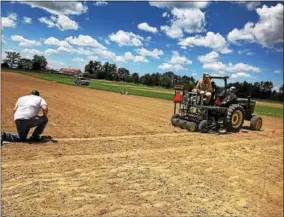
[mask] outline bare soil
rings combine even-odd
[[[49,122],[45,134],[58,137],[58,143],[30,144],[8,144],[2,147],[2,216],[8,216],[116,216],[283,216],[283,118],[263,117],[264,122],[263,131],[221,135],[192,133],[171,126],[169,120],[173,111],[173,103],[169,101],[133,96],[129,96],[54,83],[14,73],[2,72],[2,130],[15,131],[12,111],[18,97],[27,94],[33,89],[38,89],[48,103],[50,109]]]

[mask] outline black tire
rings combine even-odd
[[[179,123],[179,127],[182,129],[186,129],[186,127],[187,121],[183,120],[180,120]]]
[[[232,104],[234,105],[230,105],[227,111],[226,118],[226,127],[228,131],[233,132],[237,132],[242,128],[244,121],[244,111],[243,107],[238,104]]]
[[[259,131],[261,129],[262,125],[263,122],[261,117],[256,115],[254,116],[253,116],[250,122],[250,129],[252,130]]]
[[[189,132],[196,132],[197,130],[197,124],[193,122],[188,122],[187,121],[186,128]]]
[[[173,120],[172,118],[172,125],[175,127],[179,127],[179,119],[178,118],[174,118]]]
[[[202,120],[199,124],[198,126],[199,132],[203,133],[207,133],[208,132],[207,123],[208,123],[207,120]]]

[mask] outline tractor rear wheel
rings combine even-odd
[[[196,132],[197,128],[197,127],[196,123],[192,122],[187,122],[186,127],[186,129],[190,132]]]
[[[260,116],[254,115],[256,116],[253,116],[250,122],[250,129],[253,130],[259,131],[261,129],[262,125],[262,118]]]
[[[244,112],[243,107],[238,104],[234,104],[230,106],[229,107],[227,111],[226,122],[226,126],[229,131],[233,132],[237,132],[242,128],[244,121]]]
[[[198,126],[199,132],[203,133],[207,133],[208,132],[208,128],[207,127],[208,123],[207,120],[202,120],[199,124]]]
[[[183,120],[180,120],[179,122],[179,126],[181,129],[185,129],[186,127],[187,121]]]

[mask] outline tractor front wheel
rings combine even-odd
[[[207,120],[203,120],[199,123],[198,128],[201,133],[207,133],[208,131],[208,124]]]
[[[256,115],[257,116],[253,116],[250,122],[250,129],[253,130],[259,131],[261,129],[262,125],[262,119],[261,117]]]
[[[234,104],[230,106],[229,107],[227,111],[226,122],[226,126],[229,131],[233,132],[237,132],[242,128],[244,121],[244,112],[243,107],[238,104]]]

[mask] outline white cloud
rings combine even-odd
[[[106,1],[100,0],[102,1],[98,1],[94,2],[94,5],[97,6],[105,6],[109,3]]]
[[[260,7],[260,2],[247,2],[246,7],[249,11],[255,10],[259,5]]]
[[[49,19],[45,17],[40,17],[39,20],[42,24],[43,23],[48,24],[46,25],[50,28],[56,26],[56,23]]]
[[[212,70],[216,72],[219,71],[225,71],[227,67],[226,64],[223,63],[219,61],[214,62],[206,63],[203,66],[204,69]]]
[[[56,2],[51,1],[49,2],[45,1],[39,2],[41,1],[31,1],[29,2],[22,2],[22,3],[30,5],[33,9],[34,7],[42,9],[49,12],[49,13],[58,15],[62,14],[69,15],[79,15],[86,12],[88,8],[86,8],[88,7],[80,2],[74,2],[70,1],[66,2]]]
[[[179,8],[174,8],[171,12],[173,16],[173,17],[170,22],[171,22],[171,26],[167,26],[165,25],[161,26],[161,30],[164,31],[166,35],[172,38],[179,38],[183,37],[183,31],[187,33],[196,33],[203,32],[205,27],[205,15],[200,9],[192,8],[185,8],[177,9]]]
[[[161,31],[165,32],[165,34],[169,37],[174,39],[177,38],[181,38],[183,37],[183,33],[182,29],[177,26],[173,24],[170,26],[168,26],[164,25],[160,27],[161,29]]]
[[[143,37],[135,34],[131,32],[126,32],[122,30],[120,30],[115,33],[112,33],[109,37],[111,41],[115,42],[120,46],[141,46],[143,45],[142,42],[144,39]]]
[[[257,67],[250,65],[242,63],[238,63],[234,65],[231,63],[230,63],[227,65],[227,69],[225,71],[233,72],[244,71],[259,72],[260,72],[260,69]]]
[[[174,17],[172,21],[173,24],[183,29],[185,32],[190,33],[198,33],[204,31],[205,23],[205,15],[201,10],[193,8],[191,9],[181,9],[175,8],[172,10],[172,14]]]
[[[65,47],[61,46],[57,48],[57,51],[69,53],[74,54],[85,55],[89,56],[87,55],[90,55],[94,53],[90,50],[85,49],[81,47],[77,48],[73,48],[72,46],[68,47]]]
[[[75,53],[76,51],[77,50],[72,47],[65,47],[61,46],[57,48],[57,51],[71,53]]]
[[[73,58],[72,61],[78,63],[83,63],[87,61],[81,58]]]
[[[203,68],[208,70],[212,70],[219,73],[219,75],[221,71],[223,75],[225,71],[226,72],[233,72],[231,73],[240,72],[260,72],[260,68],[247,64],[243,63],[231,64],[233,63],[226,64],[220,61],[219,62],[219,57],[220,57],[218,53],[214,51],[211,52],[205,55],[199,56],[198,59],[202,64],[203,62]]]
[[[198,46],[211,48],[222,53],[228,53],[233,52],[226,46],[228,46],[225,38],[221,35],[219,33],[207,32],[206,36],[203,36],[197,35],[193,37],[188,37],[184,39],[180,40],[179,45],[181,45],[183,48],[190,47]]]
[[[198,74],[194,72],[193,74],[192,72],[192,76],[197,76]]]
[[[94,54],[101,58],[106,59],[114,60],[116,58],[116,54],[108,50],[95,48],[96,49],[92,49],[93,54]]]
[[[44,42],[44,44],[48,45],[52,45],[56,46],[61,47],[71,48],[71,45],[66,41],[60,40],[54,37],[51,37],[47,38]]]
[[[60,61],[49,60],[47,61],[48,63],[48,67],[53,69],[57,69],[57,70],[63,67],[64,65],[65,67],[65,63]]]
[[[29,17],[23,17],[23,23],[27,24],[31,24],[32,23],[32,19]]]
[[[131,55],[133,54],[130,52],[126,52],[124,55],[124,60],[132,60],[134,62],[149,62],[145,57],[140,55],[138,56]]]
[[[135,62],[148,62],[146,63],[150,62],[143,56],[135,56],[133,60]]]
[[[239,55],[246,54],[244,55],[249,55],[249,56],[254,54],[248,49],[245,49],[244,50],[240,50],[237,52]]]
[[[170,9],[177,8],[201,8],[199,9],[205,8],[211,3],[207,1],[199,2],[193,2],[178,1],[163,1],[165,2],[157,1],[151,1],[148,3],[152,6],[160,8],[166,8]]]
[[[231,78],[235,79],[238,78],[247,78],[251,77],[250,74],[248,74],[244,72],[238,72],[234,74],[232,74]]]
[[[162,63],[158,68],[162,69],[163,70],[171,70],[176,71],[187,70],[184,67],[184,65],[188,64],[192,64],[192,61],[186,57],[184,56],[180,56],[179,52],[177,51],[173,51],[173,54],[169,62]]]
[[[217,52],[213,51],[207,54],[202,56],[197,57],[199,58],[197,59],[202,63],[209,63],[216,62],[219,57],[219,54]]]
[[[17,15],[14,13],[10,13],[7,17],[3,17],[1,18],[2,24],[2,28],[14,28],[16,27]]]
[[[254,10],[259,6],[260,6],[260,2],[255,2],[257,1],[251,2],[240,1],[235,3],[238,3],[236,4],[244,5],[249,11],[253,11]]]
[[[176,65],[192,64],[192,61],[186,57],[184,56],[180,56],[179,52],[177,51],[173,51],[173,54],[170,60],[170,63]]]
[[[178,71],[185,70],[185,68],[181,65],[177,64],[163,63],[157,67],[160,69],[165,70],[169,70]]]
[[[88,60],[90,61],[91,59],[93,61],[98,59],[100,57],[96,56],[90,55],[92,56],[88,56]]]
[[[84,46],[93,47],[101,49],[106,49],[106,47],[101,44],[95,39],[88,35],[80,35],[77,37],[73,37],[71,36],[66,38],[65,41],[69,42],[71,44],[75,45]]]
[[[40,46],[41,44],[41,43],[34,40],[31,40],[27,39],[20,35],[12,35],[11,38],[13,41],[16,41],[20,43],[17,45],[26,47],[35,46]]]
[[[42,55],[43,53],[43,52],[36,49],[32,49],[26,48],[22,50],[21,55],[22,57],[27,58],[33,58],[34,55]]]
[[[274,70],[273,73],[279,74],[280,72],[281,74],[281,70]]]
[[[234,29],[229,33],[227,38],[228,38],[229,41],[235,43],[240,40],[254,41],[255,39],[253,33],[253,28],[254,24],[252,22],[248,22],[244,27],[245,28],[240,30],[238,29]]]
[[[81,47],[75,49],[76,51],[76,53],[83,55],[91,55],[93,52],[89,50],[85,49]]]
[[[243,40],[251,42],[256,42],[260,44],[264,47],[270,47],[275,44],[279,43],[283,43],[283,5],[279,3],[275,6],[268,7],[265,5],[261,8],[256,9],[256,11],[259,16],[259,21],[256,23],[249,22],[245,25],[243,29],[233,29],[228,35],[228,40],[234,43]]]
[[[162,17],[166,18],[164,17],[170,17],[170,15],[166,12],[165,11],[162,15]]]
[[[47,56],[48,55],[58,54],[58,51],[54,49],[49,48],[44,52]]]
[[[157,49],[155,49],[151,51],[144,48],[140,48],[136,50],[137,54],[141,55],[142,56],[148,56],[152,57],[156,59],[160,59],[160,56],[164,54],[165,53],[161,50]]]
[[[67,30],[78,30],[79,26],[78,23],[72,20],[68,17],[64,15],[58,15],[58,17],[52,16],[50,18],[44,17],[39,18],[39,20],[41,23],[45,23],[50,28],[55,26],[62,31]]]
[[[137,25],[138,29],[145,31],[150,32],[155,34],[159,32],[158,31],[156,27],[151,27],[148,23],[144,22]]]
[[[78,23],[72,20],[68,17],[64,15],[59,15],[58,17],[57,24],[59,29],[64,31],[65,30],[77,30],[79,28]]]

